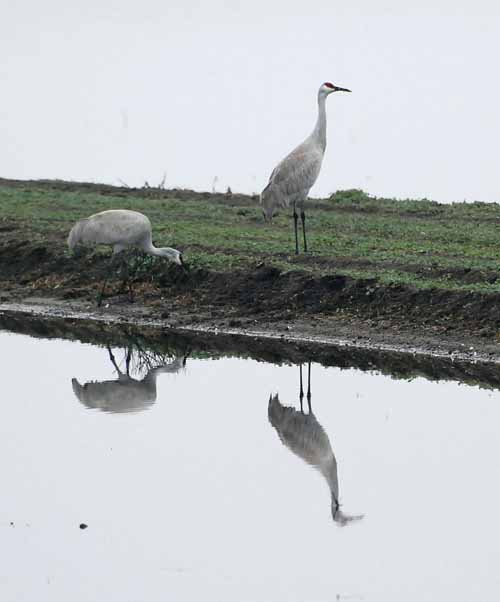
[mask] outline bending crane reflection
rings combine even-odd
[[[304,413],[303,404],[302,365],[300,365],[300,411],[293,408],[282,405],[277,394],[269,397],[268,412],[268,417],[271,424],[275,429],[282,443],[296,455],[320,472],[327,482],[331,495],[331,512],[333,520],[340,526],[344,526],[351,522],[362,519],[365,515],[347,515],[340,508],[337,463],[327,434],[316,418],[312,410],[311,402],[310,379],[311,363],[308,362],[308,386],[307,393],[308,413]]]
[[[153,352],[149,353],[142,349],[135,351],[140,372],[146,371],[146,375],[140,380],[130,377],[131,360],[134,356],[134,349],[132,345],[126,348],[125,367],[125,373],[121,370],[110,347],[107,346],[109,357],[118,375],[117,379],[98,382],[94,381],[81,385],[76,378],[72,378],[72,387],[75,395],[81,403],[90,409],[99,409],[104,412],[119,413],[126,413],[142,411],[154,404],[157,396],[156,381],[158,375],[166,373],[176,373],[185,367],[188,353],[174,357],[172,361],[158,365],[153,364],[154,359],[159,360]]]

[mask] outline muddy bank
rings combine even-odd
[[[101,312],[95,312],[95,299],[109,268],[109,253],[94,249],[84,249],[71,256],[64,241],[76,207],[80,211],[90,193],[99,195],[99,205],[105,206],[106,197],[146,198],[151,208],[166,198],[194,201],[202,207],[178,222],[199,232],[199,226],[213,207],[224,203],[254,209],[256,199],[243,195],[226,195],[154,188],[131,189],[95,184],[54,181],[20,182],[0,179],[0,184],[27,195],[19,198],[11,218],[0,217],[0,302],[12,306],[24,303],[98,315],[105,314],[129,321],[151,319],[170,327],[229,330],[256,334],[260,332],[303,339],[344,340],[351,345],[444,355],[469,359],[497,360],[500,356],[500,292],[477,292],[497,280],[499,273],[492,262],[479,267],[443,266],[423,255],[421,262],[407,262],[400,253],[390,261],[368,256],[361,257],[306,254],[288,255],[280,250],[268,253],[261,248],[262,232],[254,225],[255,217],[244,218],[240,214],[231,228],[243,228],[242,239],[251,241],[245,254],[245,269],[227,269],[233,248],[207,239],[204,247],[195,235],[184,256],[220,256],[220,263],[209,263],[211,270],[200,268],[194,261],[188,273],[153,257],[137,263],[131,279],[136,301],[130,305],[118,269],[113,272],[107,287],[108,296]],[[405,284],[386,284],[377,278],[381,270],[397,271],[411,277],[437,278],[450,283],[448,288],[428,288]],[[25,210],[24,202],[38,206],[38,194],[44,190],[68,193],[39,214],[37,225]],[[378,204],[374,201],[347,205],[321,202],[322,209],[360,211],[405,211],[392,204]],[[496,214],[485,208],[475,213],[454,212],[454,220],[467,220],[467,227],[476,228],[478,220],[497,219]],[[426,203],[427,211],[437,212],[436,222],[427,226],[430,232],[443,217],[443,207]],[[428,214],[413,206],[414,212],[404,218],[419,219]],[[370,278],[354,277],[358,270],[367,270]],[[480,245],[473,248],[475,256],[485,251]],[[70,194],[83,193],[72,205]],[[399,222],[391,222],[394,233],[399,233]],[[230,240],[234,230],[228,227],[227,236]],[[478,291],[464,290],[465,285]]]
[[[200,331],[187,327],[172,327],[165,329],[161,323],[146,318],[124,319],[118,316],[72,312],[40,306],[8,308],[0,306],[0,329],[39,338],[76,340],[86,343],[124,347],[131,345],[165,354],[208,354],[212,357],[231,355],[279,364],[284,363],[300,364],[310,361],[345,369],[356,368],[368,371],[375,371],[401,379],[410,379],[421,376],[431,380],[452,380],[488,388],[500,389],[500,376],[499,363],[482,359],[469,360],[465,357],[433,356],[420,350],[403,352],[395,350],[378,348],[369,345],[357,347],[346,341],[341,342],[316,337],[306,340],[287,335],[277,337],[270,333],[251,334],[242,332]]]
[[[339,274],[319,277],[297,270],[283,272],[262,262],[249,271],[219,273],[193,268],[187,273],[159,261],[148,261],[134,273],[135,302],[130,305],[117,273],[108,284],[109,295],[101,311],[132,320],[144,317],[163,321],[169,327],[201,327],[238,330],[250,333],[257,331],[293,335],[297,338],[319,337],[346,340],[355,345],[363,344],[374,348],[387,346],[401,350],[448,354],[473,359],[495,359],[499,357],[500,305],[499,295],[440,290],[424,290],[401,286],[383,286],[375,279],[355,279]],[[95,310],[95,299],[108,267],[108,258],[93,251],[85,251],[77,256],[68,256],[59,240],[49,244],[18,241],[3,242],[0,254],[0,301],[6,303],[35,302],[86,312]]]
[[[434,289],[418,289],[410,286],[382,284],[375,279],[357,279],[338,273],[316,276],[298,269],[283,271],[261,261],[248,270],[227,272],[212,272],[192,266],[188,273],[159,260],[148,258],[134,270],[133,283],[135,303],[129,306],[117,271],[109,281],[107,302],[113,311],[124,312],[140,307],[159,317],[167,318],[171,315],[188,323],[222,327],[252,328],[256,326],[278,330],[305,329],[304,335],[324,331],[328,333],[339,329],[353,339],[369,336],[388,341],[392,336],[395,342],[406,338],[411,345],[444,347],[451,350],[466,346],[494,355],[498,350],[500,327],[500,294]],[[91,308],[109,266],[109,258],[92,250],[84,250],[75,256],[69,256],[60,240],[37,242],[22,240],[6,231],[0,242],[0,300],[18,302],[32,296],[70,302],[78,301]]]

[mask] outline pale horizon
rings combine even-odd
[[[141,187],[145,181],[156,187],[166,173],[165,187],[210,191],[217,176],[216,190],[259,194],[276,164],[310,133],[316,118],[316,93],[321,82],[330,81],[353,90],[353,94],[334,94],[327,101],[328,128],[326,153],[319,179],[311,191],[311,197],[326,197],[340,189],[359,188],[376,197],[425,198],[442,202],[499,201],[496,144],[500,136],[500,88],[495,74],[500,47],[500,16],[485,3],[474,12],[454,6],[452,14],[425,7],[403,17],[389,2],[348,10],[336,3],[255,2],[250,6],[240,4],[181,2],[163,3],[151,0],[139,4],[91,1],[70,6],[58,0],[50,0],[42,5],[31,1],[8,8],[0,26],[0,48],[5,58],[0,67],[4,87],[0,116],[0,177],[19,179],[59,179]]]

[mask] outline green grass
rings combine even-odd
[[[313,201],[307,213],[310,256],[295,259],[292,222],[289,211],[282,211],[271,226],[263,223],[257,202],[249,197],[234,203],[206,199],[195,193],[188,200],[175,198],[174,193],[162,192],[159,198],[149,198],[129,192],[115,196],[86,191],[65,191],[35,183],[24,186],[0,186],[0,219],[23,221],[27,237],[42,242],[49,239],[63,245],[69,229],[77,219],[105,209],[128,208],[143,212],[152,220],[155,244],[179,247],[191,264],[217,270],[228,270],[253,266],[262,261],[286,269],[303,270],[317,274],[340,273],[357,277],[377,277],[381,283],[400,283],[425,288],[434,287],[500,293],[500,206],[495,203],[458,203],[443,205],[427,200],[401,200],[372,198],[361,191],[342,191],[323,201]],[[472,277],[463,277],[463,269],[469,270]]]

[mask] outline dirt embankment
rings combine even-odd
[[[129,305],[116,274],[109,282],[106,311],[130,315],[139,314],[168,320],[171,325],[196,325],[238,329],[243,331],[264,330],[307,336],[344,338],[354,342],[363,340],[409,348],[417,347],[468,353],[472,358],[479,352],[488,357],[498,356],[500,324],[500,295],[383,285],[375,279],[355,279],[339,274],[317,277],[302,271],[281,271],[264,263],[257,264],[250,270],[219,273],[193,268],[187,273],[164,262],[148,259],[135,273],[133,285],[136,295],[135,304]],[[109,259],[93,251],[84,251],[76,256],[68,256],[60,240],[33,243],[23,240],[17,224],[4,224],[0,245],[0,302],[19,302],[31,297],[47,298],[86,310],[95,308],[95,297],[109,266]]]
[[[131,319],[142,316],[163,320],[167,326],[213,327],[220,330],[235,329],[248,333],[256,331],[307,338],[338,339],[371,346],[384,345],[410,350],[417,348],[465,356],[500,358],[500,294],[438,289],[424,289],[406,285],[385,285],[375,278],[358,279],[342,274],[343,270],[364,267],[358,259],[347,257],[320,257],[312,255],[264,257],[250,254],[248,269],[229,272],[218,272],[192,267],[188,274],[166,263],[148,258],[135,272],[133,285],[136,295],[135,304],[129,305],[116,271],[108,284],[109,297],[101,311]],[[0,220],[0,301],[7,305],[26,301],[50,303],[80,311],[95,311],[96,295],[109,268],[109,258],[93,250],[86,250],[74,256],[68,255],[62,231],[57,234],[51,229],[36,240],[31,240],[30,223],[21,218]],[[73,192],[91,192],[106,196],[191,199],[248,206],[256,202],[255,198],[237,194],[225,195],[153,188],[133,189],[102,185],[56,181],[32,182],[33,188]],[[494,282],[500,275],[493,270],[453,269],[425,265],[408,265],[405,270],[435,271],[435,276],[453,277],[454,284]],[[0,179],[0,185],[24,189],[31,183]],[[292,268],[284,272],[273,265],[277,257]],[[329,275],[317,276],[305,271],[319,266]],[[369,262],[370,272],[377,273],[378,266]],[[378,210],[376,204],[368,204],[364,210]]]
[[[472,362],[449,357],[438,357],[422,354],[411,354],[394,351],[338,346],[313,340],[301,341],[277,338],[273,339],[232,334],[204,332],[202,336],[188,328],[165,330],[154,325],[145,323],[137,324],[114,323],[102,318],[98,321],[83,318],[57,317],[47,315],[39,316],[19,311],[4,311],[0,310],[0,328],[38,338],[77,340],[98,345],[150,350],[159,354],[192,355],[209,353],[211,357],[232,356],[251,358],[276,364],[316,362],[326,366],[375,370],[399,379],[409,379],[422,376],[430,380],[452,380],[482,387],[500,389],[500,372],[496,363],[480,361]]]

